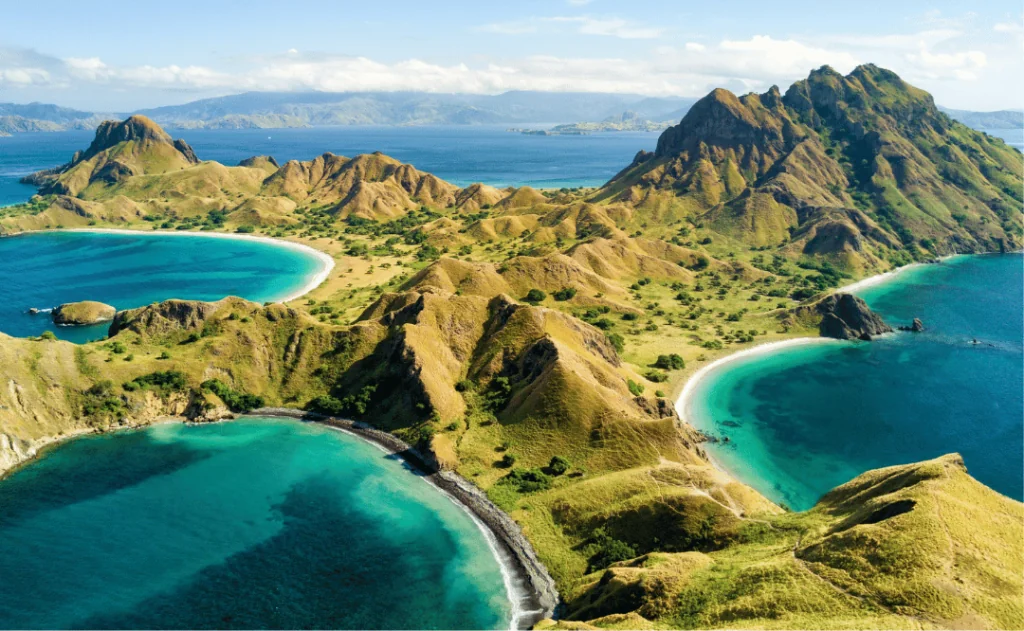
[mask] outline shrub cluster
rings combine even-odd
[[[217,395],[227,406],[231,410],[235,412],[247,412],[257,408],[263,407],[265,401],[262,397],[234,390],[231,387],[217,379],[213,379],[202,382],[201,387],[203,390],[211,392]]]

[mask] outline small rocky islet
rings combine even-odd
[[[112,321],[117,312],[115,307],[96,301],[81,301],[70,303],[64,303],[52,309],[51,314],[53,322],[60,326],[82,326],[93,325]]]
[[[343,261],[335,277],[361,288],[327,289],[286,305],[227,300],[209,306],[148,306],[117,314],[110,339],[77,347],[61,342],[0,338],[0,358],[12,393],[0,388],[0,430],[7,439],[3,463],[18,462],[58,431],[113,428],[160,418],[171,400],[229,407],[252,400],[352,418],[390,432],[480,488],[520,525],[559,589],[562,621],[542,621],[539,626],[782,626],[790,628],[948,626],[962,619],[1000,628],[1024,625],[1019,541],[1024,533],[1024,506],[974,481],[957,455],[866,472],[830,492],[811,510],[792,514],[710,464],[697,431],[677,416],[665,393],[700,363],[751,343],[811,334],[865,340],[893,330],[854,296],[832,294],[843,282],[948,253],[1011,250],[1021,247],[1020,153],[941,114],[928,94],[870,63],[844,76],[825,66],[786,90],[738,96],[721,89],[709,94],[605,186],[591,192],[456,186],[381,154],[285,162],[259,158],[234,167],[205,161],[143,116],[104,125],[91,146],[64,165],[34,178],[41,196],[0,218],[0,232],[160,218],[161,224],[311,239]],[[684,368],[648,369],[667,348],[678,349]],[[45,362],[27,362],[41,343],[50,345]],[[133,361],[119,361],[118,346],[131,343]],[[954,211],[963,221],[921,219]],[[172,221],[163,214],[170,198],[179,214]],[[46,415],[46,429],[27,409]]]

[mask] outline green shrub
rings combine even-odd
[[[537,469],[513,469],[511,472],[499,480],[498,483],[512,486],[521,493],[528,493],[551,489],[552,480],[550,476]]]
[[[356,394],[350,394],[341,399],[328,395],[319,396],[311,400],[306,404],[305,409],[330,416],[342,416],[348,414],[360,416],[365,414],[377,387],[375,384],[367,384]]]
[[[645,378],[655,383],[662,383],[668,381],[668,375],[662,372],[652,370],[645,373]]]
[[[632,394],[635,396],[641,396],[644,390],[644,386],[630,379],[627,384],[630,392]]]
[[[516,463],[516,458],[513,454],[505,453],[502,458],[500,462],[500,466],[507,468],[511,468]]]
[[[251,225],[241,225],[236,230],[237,233],[245,234],[249,234],[255,232],[255,227]]]
[[[500,376],[492,380],[483,398],[483,405],[485,409],[495,413],[503,409],[507,405],[511,395],[512,387],[508,377]]]
[[[548,470],[552,475],[559,476],[564,474],[570,470],[572,466],[569,460],[561,456],[555,455],[551,460],[548,466]]]
[[[590,542],[584,549],[584,553],[588,555],[588,572],[592,572],[606,568],[614,563],[631,559],[637,556],[637,552],[634,547],[623,541],[616,539],[609,535],[602,526],[593,531]]]
[[[188,387],[186,375],[179,371],[157,371],[146,375],[140,376],[130,381],[123,384],[123,388],[127,391],[132,391],[140,389],[152,388],[160,390],[166,393],[173,392],[179,392],[184,390]]]
[[[217,379],[212,379],[202,382],[201,387],[202,389],[216,394],[225,404],[231,410],[235,412],[247,412],[257,408],[263,407],[264,401],[262,397],[234,390],[231,387]]]
[[[665,370],[677,370],[685,368],[685,362],[680,355],[673,353],[668,355],[659,355],[654,365],[657,368]]]
[[[624,349],[624,338],[620,335],[616,333],[611,333],[606,335],[608,342],[615,348],[616,352],[621,354]]]
[[[525,301],[530,303],[535,304],[542,302],[546,297],[546,293],[539,289],[534,288],[530,289],[524,299]]]
[[[564,288],[554,292],[553,296],[556,301],[566,301],[572,299],[576,295],[577,291],[575,288]]]

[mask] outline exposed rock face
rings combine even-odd
[[[901,326],[897,328],[902,331],[908,331],[917,333],[925,330],[923,323],[919,318],[914,318],[911,326]]]
[[[1019,154],[1010,147],[951,120],[937,109],[930,95],[902,81],[896,74],[872,65],[862,65],[845,77],[826,65],[790,87],[783,97],[777,87],[763,94],[735,95],[719,88],[696,103],[679,123],[663,132],[654,154],[642,152],[594,198],[653,206],[681,199],[709,212],[713,230],[757,246],[792,242],[809,254],[832,255],[845,266],[875,268],[886,258],[875,253],[876,247],[902,247],[900,234],[933,240],[937,252],[994,250],[1019,241],[1019,230],[1002,225],[1019,207]],[[945,227],[942,219],[952,212],[972,219],[954,227]],[[890,191],[898,191],[908,202],[894,203]]]
[[[59,325],[88,325],[111,321],[116,313],[116,309],[109,305],[94,301],[80,301],[82,302],[66,303],[55,308],[52,313],[52,320]]]
[[[143,142],[147,141],[170,144],[174,146],[190,163],[195,164],[199,162],[190,146],[182,140],[174,140],[158,125],[147,117],[139,115],[134,115],[123,121],[105,121],[98,126],[95,138],[84,154],[80,156],[78,161],[88,160],[94,156],[121,143],[130,141]]]
[[[853,294],[832,294],[816,305],[817,312],[821,314],[820,332],[822,336],[845,340],[854,339],[870,340],[874,336],[885,333],[892,332],[892,328],[883,321],[881,317],[872,311],[862,299]]]
[[[139,334],[162,333],[179,329],[191,330],[202,327],[208,317],[218,309],[222,301],[213,303],[196,301],[170,300],[157,304],[119,312],[114,316],[108,333],[111,337],[124,330],[130,330]]]
[[[84,152],[76,152],[69,162],[59,167],[38,172],[21,180],[39,186],[41,193],[77,196],[91,183],[98,182],[108,185],[118,184],[136,175],[159,173],[180,170],[200,163],[192,148],[183,140],[174,140],[154,122],[144,116],[134,115],[123,121],[105,121],[99,124],[93,141]]]

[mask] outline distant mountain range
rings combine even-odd
[[[954,119],[964,124],[977,129],[1024,129],[1024,110],[1003,110],[988,112],[977,112],[939,107],[938,109]]]
[[[633,94],[514,91],[497,95],[437,94],[418,92],[352,92],[338,93],[316,92],[253,92],[137,111],[171,129],[225,129],[303,127],[338,125],[460,125],[549,123],[566,125],[588,131],[601,131],[644,126],[622,124],[623,112],[628,112],[632,122],[652,123],[660,129],[681,119],[697,99],[686,97],[649,97]],[[95,113],[39,103],[22,104],[0,103],[0,134],[95,128],[103,120],[125,117],[128,113]],[[1024,127],[1024,111],[977,112],[943,109],[950,116],[970,126],[981,129],[1016,129]]]

